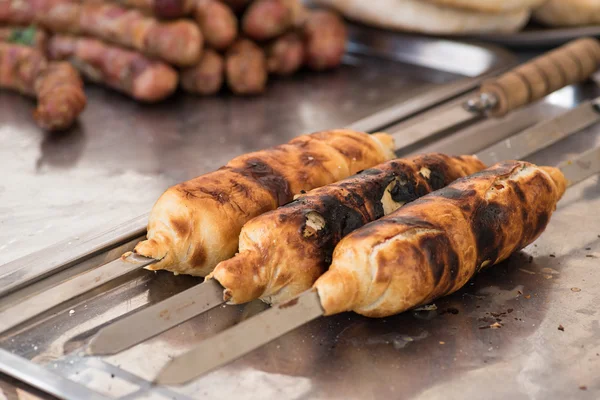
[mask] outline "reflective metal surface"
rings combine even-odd
[[[237,307],[218,307],[119,355],[102,358],[84,356],[85,343],[100,327],[135,310],[160,301],[198,283],[196,278],[138,270],[74,299],[0,336],[0,347],[108,397],[131,399],[235,398],[240,399],[506,399],[596,399],[600,397],[600,336],[599,301],[600,213],[600,187],[597,176],[571,188],[560,203],[548,229],[536,243],[499,266],[486,270],[458,293],[436,302],[437,310],[412,312],[376,321],[351,314],[318,319],[183,387],[153,387],[149,383],[171,357],[185,352],[209,336],[266,309],[260,301]],[[236,154],[283,141],[301,132],[349,124],[429,86],[434,82],[453,81],[454,75],[402,65],[389,60],[357,56],[350,59],[359,61],[331,74],[307,76],[304,84],[299,80],[275,82],[266,98],[246,99],[193,99],[182,96],[163,106],[145,108],[99,88],[90,89],[92,100],[79,131],[63,137],[43,137],[28,119],[28,102],[10,94],[0,94],[0,158],[3,168],[0,196],[0,262],[7,261],[100,224],[110,228],[145,211],[167,185],[213,168]],[[478,137],[472,127],[425,144],[430,150],[475,152],[540,120],[600,94],[600,89],[588,85],[564,90],[506,119],[480,122]],[[137,239],[133,238],[26,288],[0,298],[0,309],[18,306],[25,298],[93,267],[112,260],[133,247]],[[527,158],[535,162],[554,165],[600,143],[600,126],[593,126]],[[94,108],[102,99],[115,106]]]

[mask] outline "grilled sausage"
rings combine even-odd
[[[12,89],[29,96],[37,97],[38,105],[33,117],[42,129],[53,131],[65,129],[73,125],[79,115],[85,107],[86,100],[80,75],[67,63],[48,63],[42,53],[33,48],[19,45],[0,42],[0,87]]]
[[[47,66],[47,61],[42,53],[30,47],[14,44],[0,42],[0,87],[15,90],[25,95],[35,96],[35,82],[37,78]]]
[[[180,77],[182,89],[190,93],[205,95],[209,95],[217,93],[221,89],[224,79],[224,64],[223,57],[215,51],[210,49],[205,49],[201,60],[198,65],[181,70]]]
[[[50,131],[55,131],[64,130],[72,126],[85,107],[87,102],[83,87],[83,82],[79,74],[69,62],[50,62],[48,66],[38,75],[35,85],[35,90],[38,101],[37,107],[34,113],[34,119],[41,128]]]
[[[531,243],[543,232],[566,187],[566,180],[558,168],[540,167],[524,162],[504,162],[466,178],[462,178],[445,188],[430,194],[352,233],[342,240],[335,249],[331,266],[314,284],[327,315],[351,310],[368,317],[383,317],[396,314],[454,292],[464,286],[473,275],[483,268],[500,262]]]
[[[173,93],[177,86],[177,73],[168,65],[162,62],[150,59],[137,52],[106,44],[101,41],[94,39],[60,35],[53,35],[50,40],[48,46],[49,58],[57,60],[69,60],[78,68],[85,77],[91,81],[105,85],[131,96],[137,100],[145,102],[154,102],[164,99]]]
[[[12,26],[7,26],[3,27],[0,27],[0,41],[23,45],[33,47],[44,53],[46,48],[48,37],[46,32],[33,26],[28,27]]]
[[[196,3],[195,14],[195,18],[203,34],[204,40],[207,46],[217,50],[224,50],[230,46],[236,39],[238,32],[238,22],[237,18],[231,9],[223,3],[217,0],[198,0]]]
[[[393,141],[389,135],[381,134],[373,135],[347,130],[333,130],[300,136],[283,145],[237,157],[218,170],[172,187],[162,195],[152,209],[149,219],[147,239],[135,246],[135,252],[161,261],[148,268],[153,270],[166,269],[177,273],[204,276],[211,272],[217,263],[233,256],[238,248],[238,238],[242,226],[252,218],[290,202],[295,194],[331,183],[392,158]]]
[[[255,0],[248,8],[244,14],[242,21],[242,29],[245,35],[254,40],[260,41],[269,40],[279,36],[292,27],[293,21],[292,9],[288,6],[284,0]]]
[[[345,51],[348,34],[346,27],[342,19],[336,14],[330,11],[324,10],[316,10],[310,12],[303,27],[303,31],[305,43],[305,63],[309,68],[319,71],[334,68],[340,65]]]
[[[69,0],[38,0],[26,2],[19,0],[7,0],[7,4],[0,6],[0,22],[17,23],[37,23],[54,32],[91,36],[137,50],[150,57],[156,57],[178,66],[191,66],[199,61],[203,44],[202,35],[197,25],[191,21],[181,20],[170,22],[160,22],[154,18],[145,16],[138,10],[123,8],[113,4],[99,3],[76,3]]]
[[[252,95],[264,92],[268,77],[265,53],[261,48],[248,39],[240,39],[229,49],[226,55],[226,75],[228,86],[235,94],[244,95]]]
[[[304,45],[301,37],[295,32],[290,32],[276,39],[268,46],[266,51],[267,55],[267,68],[269,73],[271,73],[284,76],[293,74],[295,72],[302,66],[304,58]]]
[[[344,180],[308,192],[289,204],[250,220],[241,230],[239,252],[231,259],[221,262],[206,279],[215,278],[224,288],[224,299],[233,304],[247,302],[258,298],[269,303],[283,302],[310,288],[315,281],[328,267],[334,248],[343,237],[367,223],[373,221],[426,194],[443,187],[455,180],[486,168],[476,157],[451,157],[440,154],[429,154],[402,160],[389,161]]]

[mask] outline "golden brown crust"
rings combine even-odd
[[[471,156],[453,157],[435,153],[386,162],[344,180],[311,191],[298,197],[294,202],[252,219],[241,229],[239,253],[231,259],[221,262],[206,279],[216,278],[225,289],[224,298],[233,304],[246,302],[259,298],[269,303],[278,303],[289,299],[308,289],[329,265],[334,248],[343,237],[367,223],[373,221],[426,194],[443,187],[455,180],[486,168],[477,158]]]
[[[147,240],[138,244],[135,249],[138,254],[162,260],[150,269],[167,269],[174,272],[202,276],[208,274],[217,263],[233,256],[238,246],[238,239],[241,228],[250,219],[291,201],[296,194],[340,180],[358,171],[380,163],[393,157],[393,151],[378,140],[380,136],[347,130],[331,130],[298,137],[286,144],[261,151],[242,155],[232,160],[225,166],[216,171],[169,188],[159,199],[153,208],[149,220]]]
[[[565,186],[565,177],[556,169],[540,168],[526,162],[505,162],[458,181],[350,234],[336,247],[330,269],[315,284],[327,315],[351,310],[370,317],[382,317],[402,312],[458,290],[481,268],[498,263],[534,241],[544,230]]]

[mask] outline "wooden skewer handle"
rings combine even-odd
[[[483,82],[480,88],[480,95],[492,95],[496,101],[494,107],[488,111],[492,117],[502,117],[511,111],[540,99],[557,90],[570,85],[584,81],[590,77],[600,66],[600,42],[592,38],[581,38],[570,42],[552,51],[542,55],[502,75]]]

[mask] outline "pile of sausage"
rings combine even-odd
[[[108,86],[143,102],[156,102],[169,97],[179,86],[186,92],[203,95],[216,94],[226,85],[234,94],[255,95],[265,90],[269,75],[288,76],[304,67],[318,71],[334,68],[340,64],[346,47],[347,31],[343,20],[331,11],[306,9],[300,0],[1,0],[0,5],[0,87],[14,89],[40,97],[34,88],[44,68],[54,63],[67,61],[88,80]],[[79,101],[69,101],[58,125],[68,125],[65,115],[76,117],[85,107],[85,96],[69,95]],[[65,74],[63,89],[82,90],[78,73]],[[23,59],[27,65],[35,63],[43,59],[43,69],[21,71]]]

